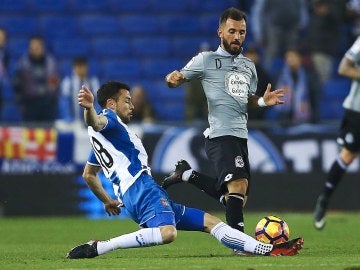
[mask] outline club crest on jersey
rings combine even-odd
[[[225,86],[226,90],[231,96],[243,99],[243,98],[247,98],[249,89],[248,83],[245,76],[237,72],[233,72],[231,71],[226,74],[225,79]]]
[[[167,199],[162,197],[161,200],[161,204],[164,206],[169,206],[168,200]]]
[[[235,166],[238,167],[243,168],[244,166],[244,162],[241,156],[237,156],[235,159]]]

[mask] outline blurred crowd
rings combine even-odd
[[[267,108],[249,112],[249,118],[255,120],[266,120],[283,121],[289,124],[296,123],[317,123],[322,121],[320,111],[320,101],[323,96],[323,87],[328,81],[338,77],[337,68],[339,61],[344,53],[360,33],[360,0],[265,0],[243,1],[239,0],[237,6],[248,14],[248,37],[245,43],[243,54],[253,60],[257,68],[259,80],[258,88],[265,90],[267,82],[273,83],[273,88],[287,87],[286,105]],[[89,73],[89,59],[83,56],[74,57],[69,75],[61,77],[56,58],[47,47],[46,40],[40,35],[31,36],[28,41],[28,48],[16,62],[15,72],[9,73],[9,61],[12,57],[6,45],[11,37],[5,28],[0,25],[0,123],[20,123],[33,122],[50,124],[60,120],[66,123],[81,121],[82,113],[76,101],[77,90],[84,84],[95,92],[102,83],[98,75]],[[207,107],[200,83],[185,84],[185,103],[184,122],[207,121]],[[153,122],[160,121],[148,97],[149,90],[140,82],[132,88],[131,94],[136,108],[135,117],[137,122]],[[215,50],[205,41],[199,45],[198,51]],[[120,79],[126,81],[126,77]]]

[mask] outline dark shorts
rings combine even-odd
[[[360,113],[349,110],[345,110],[345,113],[342,120],[340,128],[339,137],[338,135],[337,141],[340,145],[353,152],[359,152],[360,150]]]
[[[232,136],[220,136],[222,137],[211,138],[213,139],[205,138],[205,150],[208,157],[215,171],[217,179],[217,184],[216,188],[223,194],[227,192],[226,183],[237,179],[244,178],[248,180],[249,185],[246,194],[247,196],[248,194],[250,183],[250,166],[248,156],[247,139],[240,138]]]

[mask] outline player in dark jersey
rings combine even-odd
[[[341,148],[340,152],[336,159],[333,163],[328,173],[326,181],[322,192],[317,199],[316,206],[314,212],[314,225],[316,229],[323,229],[325,225],[325,216],[331,197],[349,166],[359,155],[360,147],[360,67],[360,38],[359,36],[351,47],[345,54],[340,63],[338,70],[339,74],[351,79],[352,79],[351,89],[348,95],[344,100],[343,105],[345,112],[341,123],[339,135],[337,141]]]
[[[271,90],[271,85],[267,84],[267,89],[260,89],[265,94],[261,97],[257,95],[257,75],[254,63],[248,58],[242,55],[242,46],[246,36],[246,14],[235,8],[229,8],[223,12],[219,21],[218,36],[222,42],[216,51],[203,52],[193,57],[185,67],[179,71],[175,70],[166,76],[166,82],[169,87],[176,87],[189,80],[196,79],[201,80],[208,104],[208,117],[209,127],[205,131],[205,151],[216,173],[216,179],[192,170],[189,164],[185,161],[180,161],[176,167],[175,172],[165,179],[163,183],[164,188],[182,181],[188,181],[226,205],[226,221],[232,227],[244,232],[243,207],[246,201],[249,189],[250,171],[247,142],[248,136],[247,124],[248,114],[248,106],[255,107],[262,107],[283,104],[284,89]]]

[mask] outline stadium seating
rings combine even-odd
[[[7,123],[13,122],[17,122],[21,120],[21,116],[20,111],[15,101],[15,97],[13,89],[9,80],[5,79],[4,78],[2,82],[2,86],[0,89],[0,94],[2,98],[2,106],[0,106],[1,110],[0,111],[0,121],[9,122]]]
[[[213,14],[206,14],[199,17],[199,24],[201,31],[202,32],[206,33],[208,35],[215,34],[218,28],[219,24],[219,19],[217,15]]]
[[[346,96],[349,92],[350,88],[350,80],[342,78],[338,78],[334,79],[331,79],[324,83],[322,95],[320,102],[320,118],[326,120],[335,119],[339,119],[342,117],[344,109],[343,110],[342,104]]]
[[[112,11],[118,14],[127,14],[131,13],[136,14],[147,14],[149,10],[150,6],[150,1],[144,1],[124,0],[120,0],[122,1],[116,0],[107,0],[109,11]]]
[[[164,13],[171,13],[175,11],[182,14],[187,12],[188,10],[188,3],[189,5],[190,1],[172,1],[154,0],[149,0],[150,4],[150,8],[153,12]]]
[[[79,19],[79,30],[82,34],[86,36],[91,35],[101,36],[106,35],[115,35],[119,33],[120,27],[119,21],[117,17],[113,16],[95,15],[87,15],[80,18]]]
[[[11,12],[25,12],[27,9],[27,0],[1,0],[0,7],[0,12],[8,13]]]
[[[200,31],[200,26],[198,18],[193,16],[189,17],[185,17],[182,15],[163,15],[165,16],[160,16],[159,20],[161,24],[161,28],[164,33],[167,34],[172,35],[175,33],[179,35],[197,35]]]
[[[62,76],[69,74],[73,57],[80,56],[86,56],[91,64],[91,72],[97,73],[102,83],[108,79],[117,79],[131,83],[142,84],[146,88],[151,88],[155,85],[164,85],[163,78],[171,70],[181,68],[196,54],[201,43],[208,42],[212,50],[216,50],[219,43],[219,39],[216,34],[219,13],[229,6],[239,6],[239,1],[235,0],[220,1],[216,0],[203,1],[199,0],[166,1],[160,0],[137,1],[131,0],[60,0],[56,1],[48,0],[0,0],[0,26],[6,29],[8,33],[8,45],[11,54],[10,65],[10,74],[12,74],[16,62],[27,50],[28,38],[33,35],[39,34],[44,36],[48,50],[58,59],[60,72]],[[157,109],[161,107],[160,120],[177,120],[182,113],[178,112],[183,109],[183,96],[175,96],[183,91],[174,91],[174,97],[166,91],[158,91],[154,105]],[[282,63],[276,61],[273,66],[272,73],[279,69]],[[322,111],[325,117],[337,117],[330,113]],[[249,28],[247,43],[251,43],[251,33]]]
[[[40,12],[45,14],[56,13],[64,11],[66,7],[65,2],[65,1],[42,0],[41,0],[38,0],[34,1],[28,1],[29,5],[29,9],[33,11],[34,12]]]
[[[120,15],[119,18],[121,33],[126,35],[135,36],[141,34],[141,36],[145,35],[146,36],[159,34],[160,29],[160,25],[158,20],[154,16],[146,15]]]
[[[108,6],[106,1],[92,0],[65,0],[61,1],[67,4],[68,9],[72,11],[76,14],[80,13],[87,14],[94,12],[107,12],[108,10]],[[123,1],[118,1],[121,2]]]
[[[7,32],[13,36],[17,36],[28,37],[35,34],[38,34],[37,22],[37,18],[33,16],[28,16],[27,14],[23,16],[19,17],[20,16],[15,16],[1,15],[0,13],[0,26],[1,26],[7,30]]]
[[[40,31],[46,40],[51,40],[62,37],[63,38],[69,38],[76,37],[78,32],[77,20],[71,16],[47,15],[49,16],[42,16],[39,20],[39,27]]]
[[[124,57],[130,54],[130,52],[129,43],[127,39],[123,38],[95,38],[97,39],[93,39],[90,41],[91,51],[93,55],[95,55],[100,58],[111,57],[109,58],[120,57]]]
[[[143,61],[146,61],[146,58],[159,57],[168,57],[170,53],[170,41],[168,38],[164,37],[141,37],[139,38],[133,38],[130,43],[133,54],[137,57],[141,57]]]
[[[87,39],[83,38],[75,37],[71,38],[57,38],[52,40],[51,48],[56,58],[60,59],[64,57],[72,58],[78,56],[88,56],[88,55],[90,51],[90,45]]]
[[[135,59],[123,59],[109,60],[101,61],[100,66],[101,64],[101,77],[105,80],[118,80],[123,81],[134,80],[134,79],[139,77],[140,75],[140,64],[139,60]]]
[[[144,61],[142,66],[141,73],[145,78],[150,79],[164,79],[167,74],[172,71],[176,69],[179,69],[186,64],[176,59],[161,59],[155,58],[148,60]]]
[[[20,37],[22,38],[14,38],[10,39],[8,43],[8,47],[11,53],[11,60],[15,61],[16,58],[16,60],[22,56],[27,50],[29,42],[30,41],[26,38]]]

